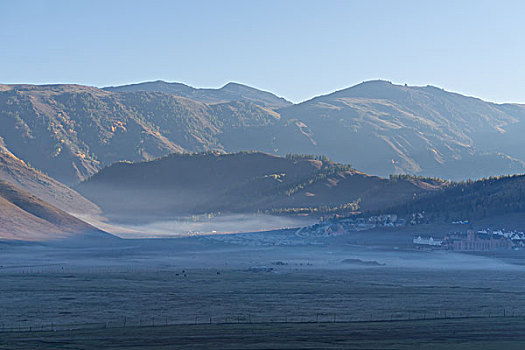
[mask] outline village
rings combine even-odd
[[[325,239],[342,235],[351,232],[356,232],[365,231],[380,227],[391,228],[406,226],[406,220],[399,218],[394,214],[388,214],[363,218],[340,218],[320,221],[319,223],[294,229],[290,228],[261,232],[229,234],[219,234],[203,235],[198,238],[202,240],[210,240],[256,247],[257,246],[289,246],[312,245],[322,245],[326,243]]]
[[[460,251],[482,251],[520,249],[525,247],[525,233],[521,231],[513,230],[485,228],[477,231],[470,229],[461,232],[453,232],[443,236],[436,237],[419,235],[413,238],[412,243],[418,249],[434,249]],[[340,218],[321,221],[320,223],[300,229],[296,232],[296,236],[311,237],[325,237],[338,236],[346,233],[370,230],[377,228],[391,228],[402,227],[408,225],[414,225],[414,222],[421,218],[417,214],[410,220],[403,219],[394,214],[388,214],[363,218]],[[468,222],[461,222],[463,226]]]
[[[378,228],[398,228],[418,225],[413,221],[419,221],[423,215],[415,215],[410,219],[403,219],[394,214],[386,214],[376,216],[362,217],[334,218],[323,220],[316,224],[295,229],[290,228],[281,230],[262,232],[254,232],[247,234],[220,234],[204,235],[199,239],[218,241],[225,243],[237,244],[249,246],[285,246],[322,245],[326,244],[326,238],[336,237],[351,233],[368,231]],[[502,250],[517,250],[525,247],[525,232],[513,230],[484,228],[480,230],[467,229],[446,234],[432,236],[424,235],[416,235],[412,240],[413,247],[419,250],[481,251]],[[460,224],[466,225],[464,221]]]
[[[419,249],[438,249],[460,251],[484,251],[508,249],[519,249],[525,247],[525,233],[516,230],[508,231],[500,229],[496,230],[486,229],[475,231],[469,228],[466,233],[458,232],[448,234],[443,239],[439,239],[432,237],[424,237],[418,236],[413,239],[413,244]]]
[[[311,226],[302,228],[297,231],[297,234],[301,235],[316,236],[320,237],[325,236],[334,236],[341,235],[348,232],[356,232],[370,230],[379,227],[401,227],[406,225],[406,220],[398,217],[396,214],[387,214],[376,216],[355,218],[355,217],[331,219],[325,220]]]

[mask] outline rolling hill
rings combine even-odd
[[[317,216],[342,212],[379,209],[404,202],[416,195],[435,191],[447,185],[444,181],[411,178],[387,179],[367,175],[353,169],[349,166],[335,163],[323,157],[297,156],[280,157],[260,152],[246,152],[227,154],[210,152],[197,154],[175,154],[152,161],[135,163],[120,162],[106,168],[75,187],[79,192],[100,206],[114,220],[150,220],[205,213],[247,213],[262,212],[276,214],[308,214]]]
[[[14,186],[0,179],[0,240],[41,241],[74,240],[101,239],[113,237],[49,204],[21,189]]]
[[[0,137],[14,155],[67,185],[75,184],[114,162],[151,160],[173,153],[210,151],[233,152],[255,150],[284,156],[289,153],[325,154],[339,163],[348,163],[367,173],[382,176],[403,173],[459,180],[525,172],[525,106],[514,104],[496,104],[442,90],[431,86],[420,87],[396,85],[385,81],[372,81],[293,105],[275,95],[232,82],[219,89],[197,89],[181,84],[158,81],[103,89],[77,85],[0,85]]]

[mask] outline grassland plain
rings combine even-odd
[[[525,274],[513,255],[508,262],[501,257],[411,250],[403,245],[414,233],[382,232],[384,246],[361,245],[373,232],[355,234],[330,239],[296,240],[284,232],[265,234],[266,241],[261,240],[260,234],[231,235],[182,239],[120,240],[107,246],[74,248],[36,244],[1,244],[0,289],[0,349],[163,348],[398,348],[442,346],[464,342],[505,341],[506,348],[521,341],[525,312]],[[497,325],[495,333],[486,332],[490,324]],[[463,332],[454,338],[457,328]]]
[[[326,270],[277,271],[273,273],[255,272],[231,269],[200,269],[180,270],[175,268],[149,269],[110,268],[104,267],[88,270],[51,266],[39,273],[22,270],[15,272],[2,272],[2,283],[0,287],[1,339],[26,339],[51,336],[39,331],[78,329],[71,335],[84,337],[82,329],[94,328],[94,337],[106,337],[111,334],[99,329],[115,328],[115,336],[122,337],[130,332],[119,328],[193,324],[237,324],[247,332],[246,324],[275,324],[276,330],[289,323],[323,323],[421,320],[412,325],[434,332],[434,320],[441,328],[446,326],[440,319],[458,320],[460,327],[474,326],[469,332],[478,332],[475,319],[480,318],[495,319],[489,322],[525,325],[516,321],[525,317],[525,301],[522,297],[525,287],[525,273],[514,271],[443,271],[375,268],[354,268],[336,271]],[[308,326],[292,326],[299,333],[309,333]],[[219,332],[221,326],[210,327],[204,331]],[[18,331],[32,333],[13,338]],[[235,326],[223,325],[230,332],[235,332]],[[330,337],[335,337],[337,332],[329,327]],[[410,323],[401,323],[396,326],[409,328]],[[149,330],[140,330],[139,334],[147,334]],[[181,328],[172,328],[177,334]]]

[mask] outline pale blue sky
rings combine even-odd
[[[153,0],[131,1],[49,1],[0,0],[0,83],[75,83],[99,86],[115,85],[159,79],[181,82],[198,87],[219,87],[232,80],[270,91],[296,102],[324,93],[347,87],[365,80],[382,79],[413,85],[432,85],[497,102],[525,102],[525,1],[519,1],[285,1],[157,1]]]

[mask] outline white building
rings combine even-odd
[[[441,240],[434,239],[433,237],[424,237],[418,236],[418,237],[413,239],[413,243],[417,245],[422,245],[435,246],[439,247],[441,246],[443,241]]]

